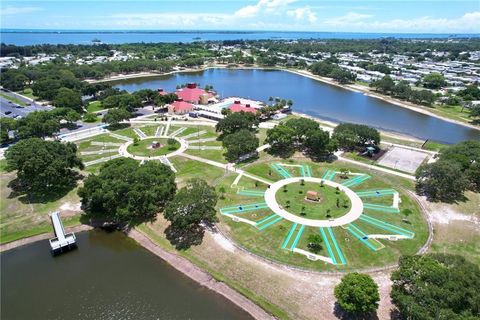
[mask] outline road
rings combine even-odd
[[[35,111],[48,111],[54,108],[50,106],[43,106],[37,103],[30,99],[23,96],[7,90],[2,88],[1,93],[21,101],[27,105],[25,106],[20,106],[13,102],[7,99],[0,95],[0,117],[12,117],[10,118],[19,117],[25,117],[29,113]]]

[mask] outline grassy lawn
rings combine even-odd
[[[431,111],[436,114],[449,118],[465,122],[471,122],[472,118],[469,117],[470,113],[469,109],[467,108],[463,108],[462,106],[458,105],[435,105],[435,106]]]
[[[196,156],[206,159],[222,163],[228,163],[228,161],[224,158],[223,153],[226,151],[222,150],[200,150],[186,149],[185,153]]]
[[[33,94],[33,90],[30,88],[26,88],[22,91],[18,92],[18,93],[34,100],[36,100],[38,97],[34,95]]]
[[[180,147],[180,143],[178,141],[171,139],[175,142],[172,144],[168,144],[169,139],[163,138],[147,138],[149,139],[140,140],[135,146],[135,143],[128,146],[127,151],[134,155],[140,156],[151,157],[160,156],[165,155],[172,152],[176,150]],[[156,148],[152,148],[152,144],[155,140],[157,142],[161,145]]]
[[[87,112],[92,113],[98,112],[99,111],[103,109],[102,102],[100,101],[92,101],[94,102],[90,102],[87,107]]]
[[[297,266],[303,268],[317,270],[342,270],[346,271],[374,267],[379,267],[396,263],[401,254],[414,254],[427,239],[428,231],[426,224],[418,206],[403,190],[405,188],[412,189],[413,185],[410,181],[389,175],[381,174],[347,164],[337,162],[332,164],[326,163],[313,163],[308,161],[291,159],[287,160],[273,159],[277,162],[293,164],[306,164],[311,165],[314,177],[321,177],[326,170],[337,170],[341,168],[346,168],[353,172],[366,173],[373,177],[351,189],[355,191],[392,188],[398,191],[401,196],[400,210],[409,209],[413,212],[406,221],[404,214],[382,212],[371,209],[365,209],[365,213],[375,219],[415,232],[413,239],[395,241],[377,240],[386,247],[378,251],[372,250],[342,227],[331,228],[347,262],[344,266],[336,266],[318,261],[310,261],[304,256],[286,249],[282,249],[282,245],[294,224],[287,220],[282,220],[262,230],[256,228],[245,223],[237,222],[226,216],[220,215],[222,230],[237,243],[252,252],[280,262]],[[224,198],[219,201],[219,208],[240,204],[259,203],[262,198],[237,194],[235,189],[229,188],[235,177],[230,175],[217,184],[217,188],[223,187],[228,191]],[[271,156],[262,155],[260,163],[254,163],[244,168],[247,172],[275,181],[282,179],[269,165],[272,161],[264,161]],[[393,233],[363,221],[358,220],[353,224],[367,234],[391,234]],[[309,234],[319,234],[318,228],[306,227],[300,236],[296,248],[309,251]],[[268,208],[241,213],[241,217],[257,222],[273,214]],[[364,202],[390,206],[393,200],[393,196],[387,196],[381,198],[366,198]],[[292,205],[303,207],[303,193],[300,199],[290,200]],[[322,244],[319,254],[329,257],[325,244]],[[285,167],[293,176],[298,176],[298,172],[289,167]],[[334,181],[339,182],[346,181],[337,175]],[[334,196],[332,206],[336,208],[336,200]],[[250,178],[244,177],[245,183]],[[264,186],[257,187],[264,190]],[[308,190],[314,186],[308,186]]]
[[[210,184],[215,185],[215,182],[225,174],[225,170],[218,167],[213,166],[200,162],[188,159],[181,156],[176,156],[169,159],[178,171],[176,175],[176,180],[178,187],[184,186],[185,181],[194,178],[199,178],[205,180]]]
[[[26,106],[26,103],[16,98],[6,94],[2,93],[0,93],[0,96],[18,105],[22,106]]]
[[[80,212],[67,208],[77,205],[79,201],[77,194],[77,188],[70,191],[64,196],[59,199],[40,202],[29,202],[26,196],[14,194],[7,184],[15,178],[15,172],[0,173],[0,196],[2,200],[0,202],[0,243],[8,242],[29,236],[52,231],[48,214],[54,211],[59,210],[64,213],[65,217],[70,217],[64,220],[65,225],[78,224],[78,217],[74,218]],[[62,206],[68,209],[61,210]]]
[[[291,213],[297,215],[310,219],[316,219],[323,220],[340,217],[348,212],[351,206],[349,198],[344,194],[339,191],[337,192],[334,188],[325,185],[321,186],[317,183],[307,182],[302,183],[298,182],[287,185],[276,193],[276,201],[284,208]],[[307,191],[312,191],[317,192],[320,199],[318,202],[305,200]]]
[[[132,127],[128,127],[126,128],[115,130],[111,130],[113,133],[121,135],[132,138],[132,139],[137,138],[138,138],[138,136],[134,131]]]

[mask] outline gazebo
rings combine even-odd
[[[313,201],[319,201],[320,199],[319,194],[318,196],[318,192],[314,191],[307,191],[306,196],[306,200]]]

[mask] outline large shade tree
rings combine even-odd
[[[246,129],[242,129],[232,134],[225,136],[223,140],[223,146],[226,150],[225,157],[228,161],[233,162],[240,158],[241,156],[249,154],[253,152],[258,148],[259,144],[259,140],[254,133]]]
[[[252,131],[258,126],[259,122],[255,114],[244,112],[237,112],[235,113],[231,113],[227,115],[217,123],[216,127],[216,131],[222,133],[222,138],[228,135],[236,132],[240,130],[244,129]]]
[[[429,255],[404,256],[400,258],[398,270],[394,271],[391,276],[393,283],[391,295],[393,302],[397,307],[403,319],[456,319],[461,320],[478,319],[480,312],[480,271],[479,266],[458,255],[433,254]]]
[[[351,273],[346,275],[341,279],[341,283],[334,288],[334,293],[338,303],[342,309],[349,313],[358,314],[374,312],[378,307],[378,303],[380,299],[378,290],[378,286],[370,276],[366,274],[355,273]]]
[[[18,142],[7,150],[5,155],[6,157],[8,169],[17,171],[18,182],[17,186],[29,194],[38,195],[59,192],[72,187],[75,183],[77,176],[75,168],[83,169],[83,164],[76,154],[77,148],[75,144],[71,143],[61,143],[57,141],[48,141],[37,138],[29,138]]]
[[[184,187],[180,189],[173,199],[168,205],[164,213],[165,218],[170,221],[172,226],[177,229],[189,229],[197,227],[202,222],[212,223],[217,221],[215,206],[217,202],[217,196],[214,188],[209,186],[207,182],[201,179],[190,179]]]
[[[82,208],[89,214],[94,215],[98,214],[117,222],[124,222],[133,224],[154,219],[157,213],[161,212],[165,206],[173,197],[176,191],[175,176],[169,167],[158,162],[150,161],[143,164],[129,158],[121,158],[107,161],[100,169],[98,174],[91,174],[85,179],[84,186],[78,190],[78,194],[81,198]]]

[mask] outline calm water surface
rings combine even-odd
[[[146,42],[152,43],[159,42],[182,42],[186,43],[194,41],[244,40],[261,40],[268,39],[283,40],[306,39],[369,39],[386,37],[405,38],[450,38],[456,36],[449,34],[423,34],[381,33],[359,33],[337,32],[292,32],[270,31],[159,31],[106,31],[94,30],[90,31],[60,30],[33,30],[11,29],[3,29],[1,33],[1,42],[18,45],[53,44],[92,44],[92,40],[97,39],[105,43],[114,44]],[[478,34],[465,34],[460,37],[478,37]]]
[[[117,232],[107,234],[102,231],[91,231],[77,234],[79,249],[54,258],[50,255],[48,241],[42,241],[5,252],[1,254],[1,319],[180,319],[252,319],[249,315],[221,296],[199,285],[174,269],[162,260],[152,254],[121,233]]]
[[[429,139],[446,143],[455,143],[465,140],[480,140],[480,131],[455,124],[399,107],[375,98],[327,84],[302,76],[283,71],[249,70],[210,69],[202,72],[192,73],[181,73],[155,78],[131,79],[113,83],[117,87],[131,92],[146,88],[153,89],[162,88],[174,92],[176,85],[191,82],[196,82],[202,85],[212,85],[222,97],[233,96],[247,97],[267,102],[270,96],[292,99],[294,103],[293,110],[319,118],[336,122],[351,122],[364,124],[388,131],[400,133],[422,139]]]

